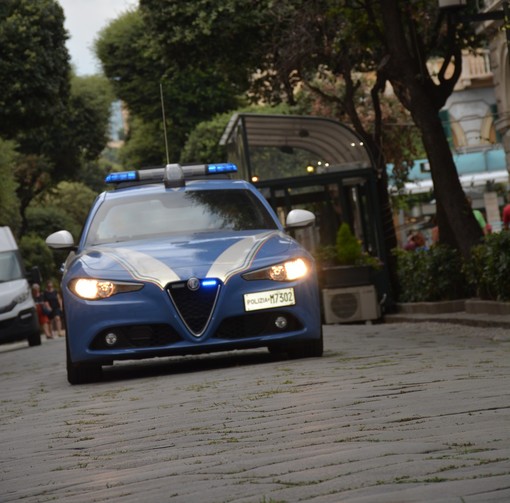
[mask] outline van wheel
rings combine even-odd
[[[34,332],[34,333],[29,336],[28,336],[27,340],[30,347],[37,346],[41,345],[41,336],[40,332]]]
[[[67,337],[66,340],[66,349],[67,371],[67,376],[68,382],[72,385],[85,384],[100,381],[102,377],[102,368],[100,364],[90,363],[75,363],[71,361]]]

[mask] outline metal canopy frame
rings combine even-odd
[[[295,148],[306,150],[331,167],[330,171],[338,171],[374,167],[374,163],[371,153],[357,133],[345,125],[333,119],[312,116],[272,115],[243,113],[233,115],[220,141],[221,145],[226,145],[229,157],[235,157],[240,167],[243,176],[251,181],[253,175],[251,162],[250,149],[257,147]]]

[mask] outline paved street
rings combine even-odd
[[[71,387],[65,379],[64,339],[44,341],[41,347],[29,348],[24,343],[0,346],[0,502],[95,502],[256,503],[311,502],[386,503],[431,502],[510,502],[510,330],[434,323],[389,323],[377,325],[325,326],[325,357],[318,359],[278,360],[263,351],[118,364],[107,370],[102,383]]]

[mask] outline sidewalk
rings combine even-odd
[[[411,303],[405,304],[397,304],[397,313],[386,314],[384,319],[387,323],[398,322],[438,322],[451,323],[470,326],[507,328],[510,329],[510,302],[504,302],[486,301],[475,299],[469,299],[457,301]]]

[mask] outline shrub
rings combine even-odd
[[[445,245],[438,245],[427,249],[421,249],[411,252],[399,249],[393,250],[397,263],[397,273],[400,289],[398,301],[403,302],[415,302],[453,300],[472,296],[472,291],[464,273],[462,257],[458,251]]]
[[[381,269],[382,265],[378,257],[374,257],[364,251],[361,243],[352,232],[348,223],[343,222],[340,226],[337,232],[335,245],[324,246],[319,249],[316,254],[316,259],[324,265],[369,266],[376,270]]]
[[[51,251],[47,246],[43,238],[33,234],[29,234],[23,236],[19,241],[20,252],[23,258],[24,264],[27,270],[29,270],[33,267],[37,266],[39,269],[42,276],[43,280],[47,280],[55,276],[58,270],[55,265],[53,255]]]
[[[506,301],[510,300],[510,282],[508,279],[510,276],[510,232],[501,232],[486,236],[483,243],[473,248],[470,261],[464,263],[464,270],[466,278],[478,297],[487,300],[493,300]]]
[[[353,265],[358,263],[362,256],[362,248],[361,244],[351,231],[349,226],[345,221],[339,227],[336,238],[336,260],[339,265]]]

